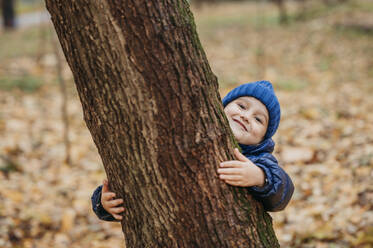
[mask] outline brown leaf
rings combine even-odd
[[[310,161],[311,161],[314,156],[315,153],[313,149],[306,147],[292,147],[288,146],[284,148],[283,148],[281,153],[281,157],[284,163],[297,163],[301,162],[306,163]]]
[[[76,216],[76,212],[72,209],[66,209],[64,213],[62,218],[61,231],[63,232],[67,232],[73,228],[74,224],[75,216]]]

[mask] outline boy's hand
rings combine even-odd
[[[119,207],[118,208],[119,204],[123,203],[123,199],[112,199],[115,197],[115,193],[114,192],[110,192],[108,186],[108,182],[106,179],[103,181],[103,185],[101,195],[101,203],[105,210],[111,214],[115,219],[120,220],[122,219],[122,216],[118,214],[121,213],[124,211],[124,207]]]
[[[265,175],[262,169],[257,166],[242,154],[241,154],[236,147],[234,150],[235,157],[239,160],[226,161],[221,163],[218,170],[219,178],[224,181],[228,184],[235,186],[247,187],[252,186],[263,186],[265,182]]]

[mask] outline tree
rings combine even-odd
[[[286,8],[285,4],[285,0],[271,0],[277,5],[279,12],[279,20],[281,24],[287,24],[288,22],[288,17]]]
[[[154,0],[118,0],[114,1],[100,0],[83,1],[45,0],[67,61],[72,71],[83,109],[85,121],[99,152],[109,180],[110,188],[125,200],[125,212],[122,225],[127,247],[279,247],[273,231],[271,218],[245,189],[227,186],[218,179],[216,171],[219,162],[230,159],[235,144],[223,111],[216,78],[211,70],[196,32],[195,25],[187,1],[175,0],[166,1]]]
[[[14,4],[14,0],[0,0],[2,10],[3,20],[3,25],[5,29],[10,29],[15,28],[15,17]]]

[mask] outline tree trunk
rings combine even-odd
[[[102,0],[45,0],[64,52],[73,74],[84,112],[84,118],[102,159],[112,190],[126,202],[122,226],[127,247],[279,247],[278,243],[272,228],[271,218],[244,188],[230,187],[219,180],[216,172],[219,162],[232,158],[232,149],[235,145],[223,111],[216,78],[210,68],[195,29],[195,25],[187,1],[177,0],[164,1],[156,0],[118,0],[114,1]]]
[[[14,4],[14,0],[0,0],[2,10],[3,20],[3,25],[5,29],[10,29],[15,28],[15,15]]]
[[[299,9],[295,19],[298,20],[304,20],[306,19],[307,7],[307,3],[310,1],[304,0],[298,0],[299,4],[297,5],[299,6],[298,9]]]
[[[285,4],[285,0],[274,0],[276,5],[277,5],[279,12],[279,20],[281,24],[287,24],[288,22],[288,17]]]

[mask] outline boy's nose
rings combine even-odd
[[[248,116],[250,115],[243,115],[245,114],[241,115],[242,120],[246,122],[249,122],[250,117]]]

